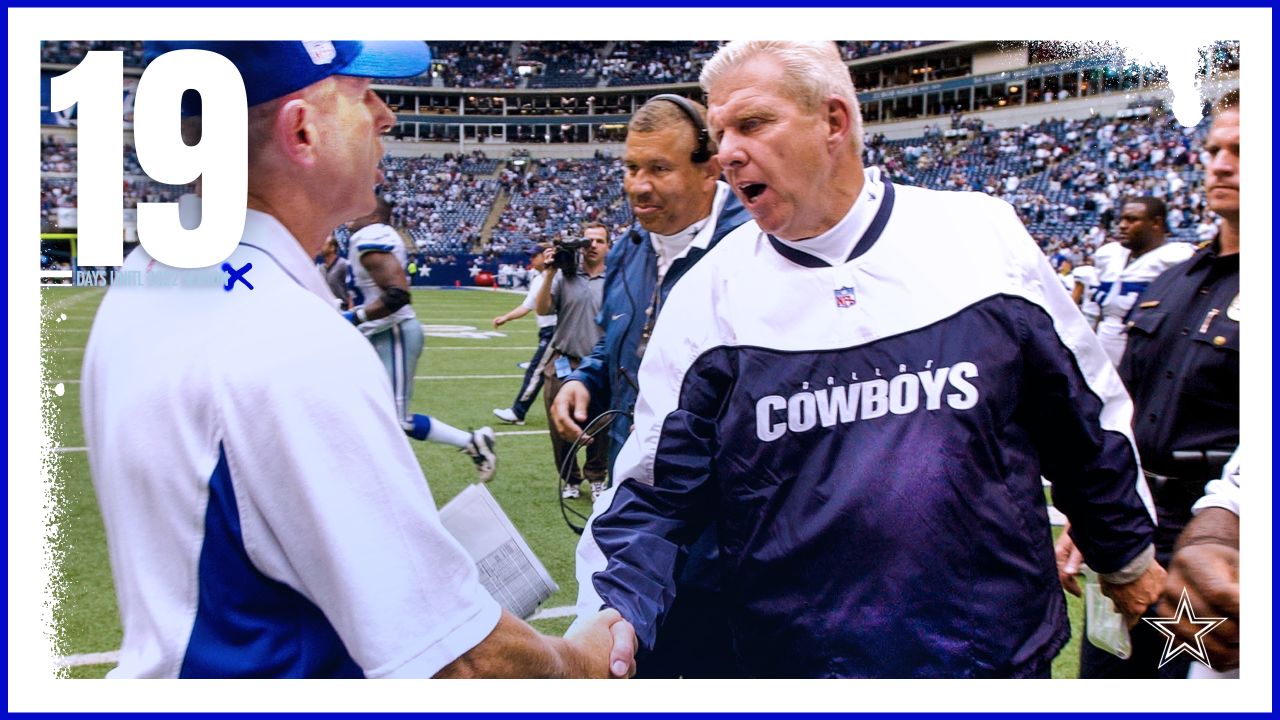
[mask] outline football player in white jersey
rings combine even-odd
[[[1087,254],[1081,259],[1081,264],[1072,270],[1072,278],[1075,286],[1071,289],[1073,299],[1080,308],[1091,328],[1096,328],[1100,313],[1100,307],[1094,295],[1099,283],[1099,272],[1092,255]]]
[[[344,313],[372,343],[391,380],[396,401],[397,413],[406,434],[417,440],[427,440],[455,446],[472,458],[481,483],[491,480],[496,470],[495,437],[490,427],[484,427],[469,433],[447,424],[434,417],[409,411],[417,365],[423,346],[423,329],[412,307],[406,270],[408,258],[403,237],[390,225],[391,205],[381,196],[374,212],[350,222],[350,250],[356,307]]]
[[[1196,249],[1191,244],[1182,242],[1167,242],[1166,207],[1163,200],[1153,197],[1132,197],[1124,200],[1119,221],[1120,231],[1119,247],[1104,254],[1105,246],[1097,253],[1100,281],[1094,297],[1101,306],[1101,315],[1096,332],[1113,364],[1118,365],[1124,352],[1126,340],[1126,319],[1137,298],[1151,282],[1166,270],[1189,259]]]

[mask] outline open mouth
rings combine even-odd
[[[768,187],[763,183],[745,183],[740,185],[738,189],[748,202],[752,202],[762,194]]]

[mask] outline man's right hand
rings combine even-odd
[[[552,419],[556,432],[567,441],[572,442],[578,439],[582,433],[581,424],[585,424],[588,418],[588,409],[591,397],[590,392],[582,382],[574,380],[564,383],[554,399],[552,410]]]
[[[610,678],[630,678],[636,671],[635,655],[637,642],[634,628],[615,610],[610,608],[602,611],[582,624],[577,624],[563,639],[571,646],[576,657],[576,666],[569,671],[569,677]]]

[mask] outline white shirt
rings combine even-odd
[[[111,677],[176,677],[184,675],[333,675],[352,660],[366,677],[429,677],[485,638],[497,624],[501,609],[479,583],[474,562],[440,523],[429,487],[396,417],[389,379],[369,342],[337,313],[319,269],[276,218],[250,210],[241,243],[226,263],[244,278],[224,290],[229,275],[217,268],[178,270],[159,265],[140,247],[129,255],[122,270],[137,272],[143,286],[114,285],[101,303],[86,350],[82,381],[85,431],[92,477],[103,515],[124,632],[119,664]]]
[[[1225,466],[1221,478],[1210,481],[1205,488],[1205,495],[1196,502],[1192,509],[1195,514],[1203,510],[1214,507],[1225,509],[1239,516],[1240,508],[1239,448],[1237,448]]]
[[[544,281],[544,277],[542,273],[530,273],[529,289],[521,305],[531,311],[535,313],[537,326],[539,328],[552,327],[557,324],[557,314],[553,313],[546,315],[537,314],[536,309],[536,300],[541,287]]]

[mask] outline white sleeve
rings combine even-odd
[[[332,329],[319,336],[275,344],[275,352],[242,359],[231,372],[220,408],[224,446],[239,513],[245,549],[254,565],[268,577],[292,587],[319,607],[340,636],[350,654],[369,677],[429,677],[483,640],[497,624],[501,609],[479,582],[475,563],[440,523],[434,500],[397,419],[388,378],[367,341],[335,314]],[[297,352],[279,352],[280,347],[297,347]]]
[[[1239,448],[1238,447],[1225,466],[1221,478],[1210,481],[1206,486],[1205,495],[1196,502],[1192,509],[1195,514],[1205,509],[1215,507],[1225,509],[1238,516],[1240,514]]]
[[[606,489],[593,504],[593,511],[577,544],[575,555],[575,575],[579,588],[576,609],[577,617],[569,630],[573,629],[579,624],[589,620],[603,607],[604,602],[594,587],[592,577],[595,573],[604,571],[607,565],[607,560],[595,539],[593,531],[594,522],[599,515],[610,506],[617,489],[616,484]]]
[[[544,279],[543,275],[540,273],[535,275],[530,279],[528,292],[520,305],[531,311],[536,313],[536,305],[537,297]]]
[[[393,252],[401,242],[401,238],[391,226],[380,224],[368,225],[351,236],[349,256],[357,258],[368,252]]]
[[[707,348],[707,339],[718,330],[719,319],[714,310],[715,300],[707,301],[715,293],[709,270],[710,263],[702,262],[689,271],[672,289],[664,306],[662,321],[657,323],[637,374],[639,391],[634,411],[633,430],[617,456],[613,470],[613,478],[623,480],[634,479],[652,486],[654,460],[663,424],[669,414],[677,409],[685,376],[697,358]]]

